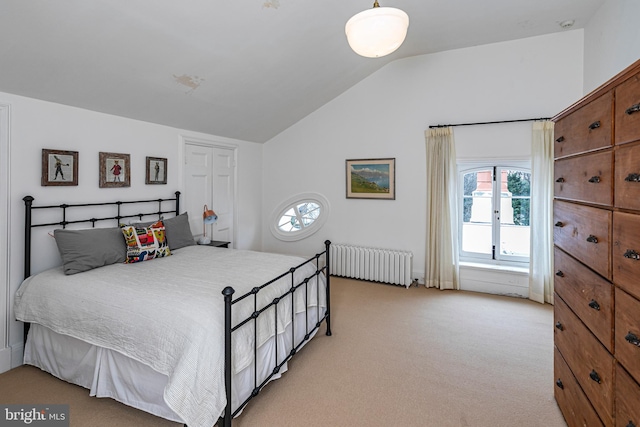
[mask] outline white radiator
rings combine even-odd
[[[343,244],[330,244],[330,274],[345,277],[406,286],[408,288],[412,282],[412,252],[406,251],[366,247]]]

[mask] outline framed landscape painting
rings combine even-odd
[[[381,159],[354,159],[346,160],[346,198],[378,199],[395,200],[395,158],[385,158]]]

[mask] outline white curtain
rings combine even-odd
[[[459,289],[458,235],[457,220],[458,214],[456,157],[453,127],[428,129],[425,133],[426,141],[427,181],[426,185],[427,211],[425,286],[443,289]]]
[[[549,121],[533,122],[532,135],[531,199],[530,209],[530,231],[531,237],[530,246],[529,296],[531,300],[543,303],[547,302],[553,304],[553,178],[554,174],[553,167],[553,148],[554,122]]]

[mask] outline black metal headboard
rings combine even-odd
[[[33,205],[34,198],[31,196],[25,196],[23,200],[25,204],[25,230],[24,277],[25,279],[31,275],[31,236],[32,228],[39,227],[60,225],[64,229],[68,224],[85,223],[91,223],[94,228],[96,223],[100,221],[115,220],[119,224],[122,219],[139,217],[141,221],[143,216],[158,215],[159,220],[164,214],[173,213],[177,216],[180,212],[180,192],[176,190],[174,198],[127,201],[104,202],[100,203],[68,204],[37,206]],[[97,217],[68,221],[67,218],[67,209],[83,207],[94,207],[96,206],[116,206],[116,212],[114,216]],[[61,209],[62,215],[62,220],[58,222],[51,222],[34,224],[32,221],[32,211],[38,209]],[[158,210],[153,212],[146,212],[127,215],[122,215],[121,206],[126,205],[148,203],[152,203],[157,202]],[[171,210],[163,210],[163,202],[175,202],[175,209]]]

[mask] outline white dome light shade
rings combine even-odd
[[[366,10],[355,15],[346,23],[345,30],[348,42],[352,49],[359,55],[372,58],[385,56],[393,52],[399,48],[405,39],[409,23],[409,17],[405,12],[399,9],[387,7],[374,7],[374,8]]]

